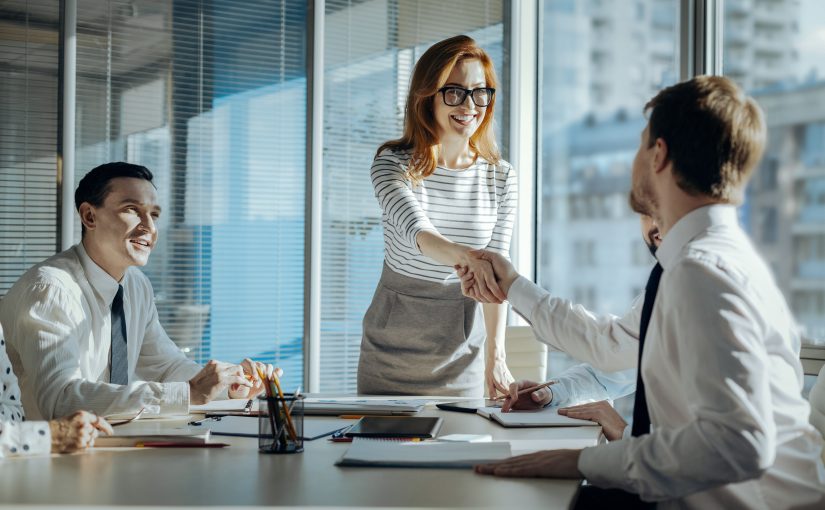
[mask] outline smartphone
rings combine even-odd
[[[484,407],[500,407],[500,402],[489,399],[479,399],[475,400],[468,400],[453,402],[436,403],[436,407],[443,410],[450,411],[468,413],[476,413],[477,409]]]

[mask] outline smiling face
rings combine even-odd
[[[486,108],[476,106],[469,94],[468,94],[463,103],[457,106],[447,106],[444,102],[442,94],[440,92],[433,98],[434,104],[434,116],[438,127],[439,137],[442,144],[460,142],[466,143],[477,130],[482,122],[486,113]],[[487,86],[483,64],[477,59],[467,59],[457,63],[449,75],[444,86],[455,86],[467,89],[483,88]]]
[[[102,205],[96,207],[87,202],[81,204],[79,212],[86,231],[83,240],[84,246],[92,259],[115,279],[119,281],[129,266],[145,266],[148,262],[149,256],[156,243],[158,234],[156,224],[161,212],[158,203],[156,190],[151,182],[143,179],[127,177],[120,177],[111,180],[108,185],[108,191]]]

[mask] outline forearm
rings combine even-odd
[[[147,406],[154,412],[168,415],[188,413],[189,400],[189,382],[176,382],[164,383],[136,381],[124,386],[83,380],[72,380],[61,384],[53,385],[54,389],[42,388],[38,390],[38,405],[41,415],[46,419],[59,418],[80,410],[84,410],[104,416],[112,414],[133,413]]]
[[[507,304],[484,303],[482,307],[484,318],[487,338],[485,346],[487,359],[492,360],[505,360],[505,337],[507,310]]]
[[[449,266],[466,263],[467,255],[471,248],[451,241],[440,234],[432,231],[421,231],[416,235],[416,240],[418,247],[422,254],[442,264]]]

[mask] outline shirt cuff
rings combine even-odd
[[[623,460],[628,441],[620,440],[597,446],[583,449],[578,462],[578,469],[585,477],[589,483],[601,488],[618,488],[626,490],[630,488],[624,484],[623,473],[627,472]]]
[[[536,307],[541,300],[550,293],[542,289],[524,276],[520,276],[511,284],[507,298],[514,310],[521,315],[532,324],[532,316]]]
[[[622,439],[627,439],[631,437],[632,435],[632,427],[631,425],[627,425],[623,430]]]
[[[188,382],[171,382],[162,384],[164,391],[160,406],[160,415],[176,415],[189,414],[189,406],[190,398]]]
[[[549,405],[555,407],[559,407],[565,404],[569,398],[570,393],[564,381],[559,378],[556,383],[547,388],[552,392],[552,399]]]

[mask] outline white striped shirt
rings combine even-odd
[[[411,277],[435,282],[454,283],[458,281],[454,269],[421,254],[415,238],[420,231],[438,232],[452,242],[478,249],[486,248],[508,256],[517,206],[518,194],[515,172],[510,164],[504,161],[494,165],[480,157],[471,167],[461,170],[450,170],[440,166],[419,185],[415,186],[404,176],[412,152],[385,150],[375,158],[371,171],[371,180],[382,212],[385,246],[385,262],[395,272]]]

